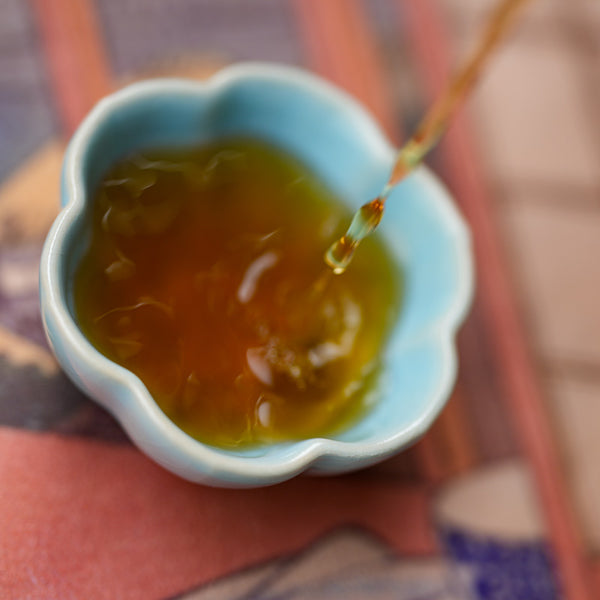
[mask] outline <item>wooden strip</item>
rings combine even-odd
[[[431,429],[415,447],[422,475],[431,483],[440,483],[452,477],[467,471],[479,462],[468,417],[465,411],[464,400],[461,391],[457,389]]]
[[[432,484],[437,484],[446,479],[447,473],[444,457],[442,452],[441,433],[438,423],[439,419],[438,420],[426,434],[426,435],[413,446],[412,450],[421,478]]]
[[[349,92],[363,103],[372,113],[392,140],[397,143],[399,139],[400,129],[399,121],[392,105],[391,98],[385,77],[382,63],[378,55],[376,40],[368,24],[368,19],[360,0],[294,0],[294,7],[301,36],[305,46],[307,62],[313,70]]]
[[[504,396],[523,450],[533,467],[550,530],[550,536],[558,563],[566,597],[573,600],[592,599],[590,574],[585,563],[583,548],[554,445],[541,391],[539,387],[510,290],[510,281],[501,253],[493,221],[490,202],[481,175],[483,171],[464,116],[459,115],[445,137],[441,149],[453,190],[472,226],[475,251],[479,258],[478,265],[479,298],[490,335],[494,342],[495,355],[504,385]],[[420,65],[430,97],[434,97],[445,83],[449,73],[449,45],[431,0],[421,0],[417,2],[397,2],[404,16],[408,15],[411,22],[410,32],[416,59]]]
[[[429,431],[413,448],[415,457],[422,477],[431,483],[438,484],[478,463],[480,459],[470,429],[468,418],[458,400],[453,396]]]
[[[112,89],[109,67],[92,4],[89,0],[30,0],[40,33],[53,91],[64,134],[69,137],[82,119],[99,98],[108,93]]]
[[[471,424],[466,411],[464,393],[459,382],[447,406],[440,416],[439,421],[445,440],[445,452],[447,457],[446,466],[447,477],[452,477],[466,472],[478,463],[479,459],[471,429]]]
[[[592,573],[593,581],[595,586],[594,589],[596,597],[600,597],[600,559],[596,556],[593,560],[592,569]]]

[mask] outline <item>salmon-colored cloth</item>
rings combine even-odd
[[[342,524],[361,524],[384,538],[399,551],[412,554],[429,553],[433,545],[425,493],[417,488],[408,489],[391,480],[363,475],[324,479],[304,477],[279,486],[254,490],[220,490],[188,483],[165,471],[130,446],[0,428],[0,598],[26,599],[71,598],[141,599],[168,597],[237,569],[295,551],[318,536]]]

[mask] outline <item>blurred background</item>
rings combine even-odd
[[[347,597],[367,597],[364,585],[380,586],[381,597],[415,598],[420,581],[436,583],[428,598],[462,598],[448,564],[466,567],[468,581],[485,581],[477,565],[491,548],[525,548],[542,561],[531,571],[521,571],[522,557],[517,560],[515,580],[549,581],[542,592],[513,598],[593,598],[600,594],[600,469],[600,117],[600,4],[594,0],[533,0],[483,76],[481,83],[428,163],[450,188],[472,228],[478,273],[477,301],[459,339],[461,370],[454,396],[429,434],[411,450],[375,468],[330,482],[307,480],[244,496],[190,486],[160,471],[135,451],[113,419],[81,394],[61,374],[45,342],[37,302],[37,268],[43,240],[59,209],[59,176],[65,143],[97,99],[134,80],[162,75],[204,79],[223,66],[237,61],[273,61],[310,69],[349,91],[367,106],[395,144],[401,144],[445,82],[456,60],[474,43],[492,0],[171,0],[0,0],[0,514],[0,563],[10,564],[0,581],[16,597],[99,597],[303,597],[312,581],[310,597],[325,597],[333,582],[346,581],[339,558],[355,551],[361,565],[385,559],[342,593]],[[292,498],[317,498],[321,508],[288,515],[305,524],[305,533],[290,534],[288,542],[276,537],[268,510],[286,515]],[[230,516],[240,509],[240,499],[250,542],[242,549],[231,539]],[[281,596],[266,584],[281,565],[284,555],[294,574]],[[353,523],[363,528],[321,542],[327,532]],[[203,529],[213,526],[207,538],[185,537],[190,525]],[[246,579],[231,574],[261,563]],[[71,556],[75,545],[85,549],[77,561]],[[348,508],[337,514],[331,504],[341,501]],[[165,556],[178,563],[165,573]],[[326,578],[317,568],[330,565]]]

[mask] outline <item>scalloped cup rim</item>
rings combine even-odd
[[[143,97],[178,94],[211,95],[249,79],[256,79],[300,86],[330,103],[335,102],[345,118],[359,129],[370,149],[390,161],[395,152],[369,114],[352,98],[333,86],[299,69],[258,63],[229,66],[204,82],[170,79],[151,80],[133,84],[101,100],[90,113],[74,135],[66,154],[63,175],[63,196],[69,199],[49,232],[43,251],[40,266],[40,290],[44,323],[52,345],[51,329],[77,368],[78,373],[87,373],[86,379],[103,380],[121,392],[122,399],[95,397],[97,401],[114,414],[136,444],[158,463],[188,480],[225,487],[255,487],[284,481],[313,467],[319,472],[319,460],[334,458],[335,466],[321,469],[322,473],[336,473],[366,466],[394,454],[420,438],[444,406],[455,380],[457,359],[454,340],[456,331],[465,317],[471,302],[473,291],[473,272],[469,231],[443,186],[426,168],[421,167],[411,176],[419,179],[420,185],[431,186],[448,228],[453,230],[461,277],[457,280],[452,303],[440,318],[423,328],[422,336],[435,342],[445,358],[436,393],[418,419],[394,434],[363,441],[347,441],[325,438],[314,438],[265,447],[265,454],[244,456],[203,444],[187,435],[162,412],[138,377],[131,372],[111,361],[96,350],[77,326],[67,305],[61,273],[65,253],[61,249],[87,204],[83,166],[90,140],[113,113],[136,103]],[[287,449],[277,457],[273,451],[278,447]],[[76,382],[88,394],[86,386]]]

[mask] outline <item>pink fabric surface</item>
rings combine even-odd
[[[324,479],[304,477],[276,487],[253,490],[219,490],[190,484],[167,473],[131,447],[0,428],[0,565],[0,587],[4,598],[147,598],[168,596],[231,571],[294,551],[339,524],[360,524],[383,537],[400,552],[415,554],[430,552],[434,546],[424,491],[373,478],[367,485],[356,486],[356,476]]]

